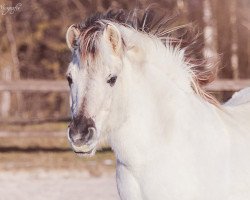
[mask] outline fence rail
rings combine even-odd
[[[66,81],[62,80],[57,81],[51,80],[21,80],[12,82],[4,81],[0,81],[0,92],[3,91],[14,91],[33,92],[68,92],[69,88]],[[250,87],[250,79],[241,79],[237,80],[225,79],[219,79],[206,86],[205,87],[206,90],[217,92],[222,91],[237,91],[246,87]]]
[[[28,119],[26,118],[9,118],[11,119],[0,118],[0,125],[3,124],[11,124],[20,125],[33,124],[37,124],[50,123],[65,122],[69,122],[71,118],[69,115],[68,116],[62,117],[39,118]]]
[[[206,86],[205,87],[206,90],[211,91],[217,92],[224,91],[238,91],[244,88],[249,87],[250,87],[250,79],[240,79],[236,80],[228,79],[219,79]]]
[[[0,96],[2,92],[68,92],[69,88],[65,80],[56,80],[58,81],[50,80],[21,80],[17,81],[10,82],[6,81],[0,81]],[[212,92],[231,91],[237,91],[242,89],[246,87],[250,87],[250,79],[231,80],[229,79],[219,79],[208,85],[204,87],[205,89]],[[50,122],[60,122],[64,121],[67,122],[70,120],[70,116],[65,116],[63,117],[56,117],[40,119],[36,118],[31,119],[21,118],[0,118],[0,124],[36,124]]]
[[[65,137],[66,135],[66,130],[64,131],[1,131],[0,129],[0,138],[7,137],[42,137],[40,136],[47,137]]]
[[[38,92],[67,92],[69,89],[66,81],[61,80],[63,81],[57,80],[59,81],[49,80],[20,80],[11,82],[5,81],[0,81],[0,91],[19,91]]]

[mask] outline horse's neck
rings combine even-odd
[[[131,78],[137,82],[130,86],[127,112],[129,117],[127,121],[121,126],[117,133],[113,134],[110,138],[111,145],[115,152],[118,159],[122,162],[128,165],[139,165],[147,159],[151,159],[151,156],[156,156],[157,152],[166,150],[169,140],[186,140],[188,132],[195,133],[202,129],[203,120],[197,126],[197,121],[204,117],[206,111],[207,121],[214,115],[213,110],[210,106],[201,101],[191,93],[187,94],[179,88],[175,88],[171,86],[171,82],[165,82],[168,80],[163,77],[158,79],[151,74],[152,79],[143,80],[145,77],[145,73],[143,77],[139,76]],[[160,77],[163,75],[159,72],[156,76]],[[169,88],[162,87],[168,85]]]

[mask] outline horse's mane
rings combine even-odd
[[[217,64],[210,60],[196,55],[201,55],[201,51],[203,44],[199,41],[201,34],[198,33],[196,28],[195,28],[190,24],[178,26],[173,26],[176,22],[176,16],[167,15],[164,11],[161,15],[157,8],[157,12],[153,9],[140,10],[136,9],[130,12],[121,9],[119,10],[111,10],[105,13],[98,13],[86,19],[84,22],[73,25],[80,30],[79,43],[79,49],[83,57],[89,53],[94,56],[97,50],[96,47],[96,37],[101,34],[107,25],[107,21],[112,22],[128,27],[132,28],[140,32],[155,36],[160,39],[165,46],[169,44],[176,48],[185,50],[184,58],[189,70],[192,74],[192,87],[196,94],[197,94],[209,102],[215,105],[219,105],[218,101],[201,87],[211,82],[215,79],[217,72]]]

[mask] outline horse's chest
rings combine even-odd
[[[219,187],[218,189],[213,188],[207,189],[202,182],[197,173],[193,170],[192,170],[190,165],[177,165],[175,162],[171,163],[169,162],[166,166],[162,163],[158,165],[154,162],[154,165],[151,166],[150,164],[141,168],[137,171],[133,171],[124,165],[120,163],[117,164],[117,184],[119,193],[122,200],[169,200],[201,200],[212,200],[210,199],[219,200],[225,200],[223,189]],[[215,183],[211,185],[207,184],[208,188],[210,185],[212,188]],[[213,190],[213,193],[208,192]]]
[[[193,196],[198,192],[193,189],[194,184],[192,181],[191,175],[182,179],[178,178],[179,175],[175,173],[171,170],[166,168],[168,166],[158,165],[150,166],[150,165],[142,167],[136,170],[131,170],[126,166],[118,162],[117,165],[117,186],[119,194],[122,200],[161,200],[174,199],[183,199],[183,197],[178,196],[181,194],[185,194],[186,196],[184,199],[188,199],[189,194]]]
[[[171,200],[175,199],[178,200],[182,200],[199,199],[198,196],[199,196],[198,192],[197,183],[193,173],[185,173],[185,171],[177,166],[175,168],[171,168],[166,165],[159,166],[155,165],[152,171],[152,167],[148,166],[148,168],[143,169],[140,178],[139,183],[141,191],[144,197],[143,199],[152,200],[156,199],[161,200]]]
[[[122,200],[143,200],[142,196],[141,195],[140,187],[138,181],[135,177],[134,175],[126,166],[119,162],[117,162],[116,177],[118,192],[121,199]]]

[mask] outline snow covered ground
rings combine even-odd
[[[77,171],[69,170],[49,170],[51,171],[37,170],[38,169],[30,171],[5,171],[7,172],[1,171],[0,174],[0,200],[115,200],[119,199],[118,196],[115,181],[115,174],[113,173],[102,174],[101,176],[93,176],[86,172]]]

